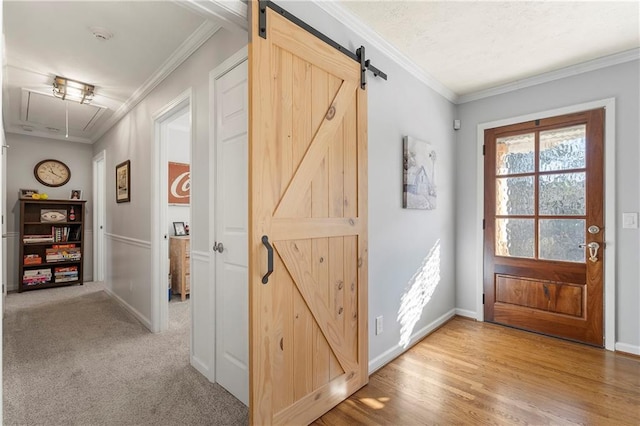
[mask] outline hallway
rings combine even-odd
[[[6,301],[6,312],[4,323],[4,424],[109,424],[188,425],[247,424],[247,408],[217,384],[212,384],[189,365],[189,301],[181,302],[176,297],[169,305],[169,331],[158,335],[151,333],[103,291],[101,283],[88,283],[83,286],[64,287],[42,291],[8,294]]]

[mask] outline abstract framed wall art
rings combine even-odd
[[[437,195],[436,176],[436,161],[437,157],[436,152],[432,145],[424,141],[406,135],[403,139],[403,208],[414,209],[432,210],[436,208]]]

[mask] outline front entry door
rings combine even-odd
[[[367,326],[367,108],[366,91],[360,89],[360,65],[268,8],[266,19],[266,39],[258,37],[258,1],[253,1],[252,41],[249,48],[250,104],[249,189],[250,193],[249,278],[250,315],[250,419],[252,424],[309,424],[368,382]],[[267,277],[269,250],[271,245],[273,273]]]
[[[486,320],[600,346],[603,342],[603,264],[604,260],[603,133],[604,110],[602,109],[485,130],[485,174],[484,311]]]

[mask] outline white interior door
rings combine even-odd
[[[248,90],[247,86],[248,74],[246,59],[229,71],[214,80],[214,90],[216,141],[215,230],[217,251],[215,256],[216,272],[216,381],[247,406],[249,397],[248,358],[248,190]]]
[[[93,262],[94,268],[93,281],[104,282],[105,226],[105,194],[106,190],[105,161],[105,151],[101,151],[93,160],[94,186],[93,190],[94,198],[94,214],[93,219],[94,225],[94,257]]]

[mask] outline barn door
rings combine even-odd
[[[367,325],[367,177],[366,92],[360,88],[360,68],[359,64],[271,10],[267,9],[266,39],[253,32],[249,50],[250,110],[250,214],[249,259],[250,311],[250,418],[252,424],[308,424],[368,382]],[[253,2],[252,29],[258,29],[257,2]],[[273,273],[266,278],[269,263],[273,264]]]
[[[604,109],[584,112],[485,130],[485,262],[484,279],[486,320],[601,346],[603,342],[603,268],[604,261],[603,137]]]

